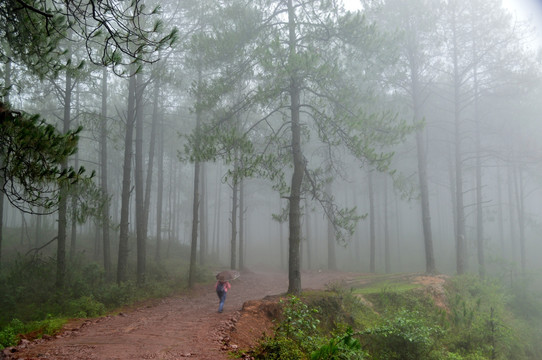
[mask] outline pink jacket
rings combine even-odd
[[[231,284],[227,281],[225,282],[224,283],[224,291],[226,292],[231,288]],[[218,285],[220,281],[217,281],[215,285],[215,290],[216,290]]]

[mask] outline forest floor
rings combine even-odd
[[[232,282],[232,287],[228,294],[223,313],[218,313],[218,299],[214,290],[214,284],[198,287],[188,295],[174,296],[154,301],[125,310],[117,314],[93,319],[78,319],[69,322],[57,336],[30,341],[24,339],[17,347],[4,349],[0,355],[0,359],[39,359],[86,360],[90,359],[111,360],[157,359],[164,360],[176,359],[225,360],[229,359],[228,352],[239,348],[243,349],[255,344],[265,331],[270,334],[273,325],[272,319],[276,314],[276,295],[284,294],[288,289],[287,273],[243,272],[240,277]],[[315,272],[302,272],[302,289],[324,289],[332,283],[360,283],[360,274],[340,272]],[[424,286],[441,284],[441,279],[424,277],[419,275],[409,275]]]

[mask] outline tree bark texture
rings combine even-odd
[[[127,282],[128,241],[129,237],[129,207],[130,205],[132,160],[133,136],[135,121],[135,103],[136,81],[135,74],[129,78],[128,93],[127,118],[126,121],[123,169],[121,201],[121,210],[118,257],[117,274],[117,283]]]
[[[290,98],[291,132],[291,149],[294,168],[291,180],[291,184],[289,202],[289,264],[288,275],[289,283],[287,293],[296,295],[301,292],[300,251],[300,238],[301,234],[300,223],[300,219],[301,215],[300,211],[301,189],[304,174],[305,166],[301,145],[300,106],[300,94],[301,84],[295,69],[294,69],[290,79]],[[288,0],[289,42],[289,48],[292,65],[293,59],[296,55],[296,28],[295,11],[292,0]]]

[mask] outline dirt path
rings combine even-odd
[[[227,352],[221,350],[224,330],[232,326],[235,318],[245,301],[283,293],[287,290],[287,273],[243,273],[241,277],[232,282],[232,288],[229,292],[223,314],[218,314],[218,300],[213,286],[200,287],[191,296],[179,296],[167,298],[150,305],[113,316],[86,321],[81,325],[73,326],[56,338],[21,344],[15,352],[4,356],[8,359],[46,359],[85,360],[89,359],[110,360],[158,359],[163,360],[177,359],[228,360]],[[323,288],[328,283],[349,277],[349,273],[315,273],[302,274],[302,288]]]

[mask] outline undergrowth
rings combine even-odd
[[[140,286],[136,285],[135,278],[120,284],[106,280],[103,267],[93,263],[86,263],[80,259],[75,259],[68,264],[66,286],[59,291],[54,284],[56,264],[53,258],[38,256],[27,257],[19,256],[8,267],[0,273],[0,338],[0,348],[16,345],[22,335],[31,333],[33,337],[40,337],[44,334],[52,335],[61,329],[62,325],[70,318],[80,318],[97,317],[121,307],[154,298],[161,298],[186,289],[185,275],[187,266],[165,262],[161,264],[151,263],[147,265],[146,283]],[[205,269],[198,269],[196,281],[208,281],[210,272]]]
[[[446,284],[446,309],[438,308],[426,291],[416,289],[405,291],[403,287],[397,291],[385,286],[379,291],[366,292],[362,295],[355,289],[349,290],[336,286],[326,291],[303,293],[302,298],[290,297],[282,302],[283,314],[277,322],[274,336],[266,336],[250,354],[256,359],[312,359],[427,360],[516,360],[540,359],[542,345],[538,344],[541,331],[542,309],[541,302],[527,290],[526,285],[518,283],[512,288],[506,287],[496,279],[483,280],[473,275],[452,277]]]

